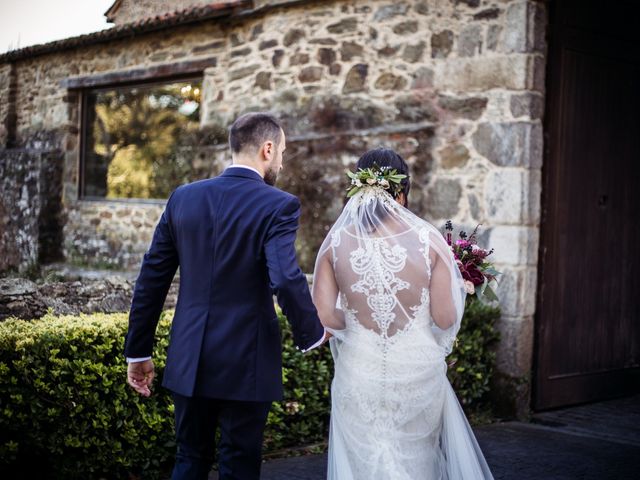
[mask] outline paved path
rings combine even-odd
[[[496,479],[535,480],[547,479],[560,480],[578,479],[583,480],[613,480],[640,479],[640,396],[538,414],[534,416],[532,423],[514,422],[497,423],[475,429],[477,438]],[[321,454],[272,460],[264,462],[261,480],[324,480],[326,476],[326,454]],[[218,475],[212,474],[210,480],[216,479]]]

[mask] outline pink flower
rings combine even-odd
[[[474,284],[470,281],[468,280],[464,280],[464,287],[467,294],[471,294],[470,295],[475,293],[475,288]]]

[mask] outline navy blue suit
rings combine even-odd
[[[266,184],[258,174],[248,169],[231,167],[220,176],[179,187],[172,193],[155,231],[151,245],[144,258],[134,291],[124,354],[128,357],[151,357],[155,330],[167,292],[178,267],[180,271],[180,289],[171,331],[163,385],[174,393],[177,408],[189,398],[208,399],[224,403],[269,402],[282,399],[281,354],[281,336],[273,302],[274,293],[291,326],[295,343],[300,349],[307,349],[321,338],[324,332],[311,299],[306,279],[297,264],[294,245],[300,211],[299,200],[294,196]],[[212,408],[214,418],[221,415],[219,408]]]

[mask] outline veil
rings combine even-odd
[[[462,277],[449,246],[436,228],[401,205],[381,186],[366,186],[351,197],[321,245],[316,261],[312,288],[313,298],[323,324],[336,338],[344,340],[343,331],[347,326],[345,315],[348,310],[357,312],[357,320],[361,326],[387,338],[402,332],[418,315],[425,315],[430,321],[431,333],[445,355],[450,353],[458,331],[463,313],[466,294]]]
[[[463,316],[466,293],[462,277],[449,246],[438,229],[399,204],[382,185],[360,185],[327,234],[317,256],[312,287],[312,296],[323,325],[333,336],[330,341],[335,368],[333,383],[328,472],[328,479],[388,478],[401,479],[428,478],[447,480],[464,480],[493,478],[459,403],[446,376],[445,357],[451,352]]]

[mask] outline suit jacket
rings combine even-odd
[[[250,401],[268,401],[282,399],[281,336],[273,301],[274,292],[291,326],[295,344],[302,349],[309,348],[321,338],[324,332],[311,299],[307,282],[297,263],[294,245],[301,205],[296,197],[266,184],[256,172],[242,168],[229,168],[221,176],[181,186],[172,193],[155,231],[151,245],[144,258],[134,290],[125,349],[126,357],[151,356],[156,326],[170,285],[178,267],[180,271],[180,286],[176,310],[171,329],[163,386],[181,395]]]

